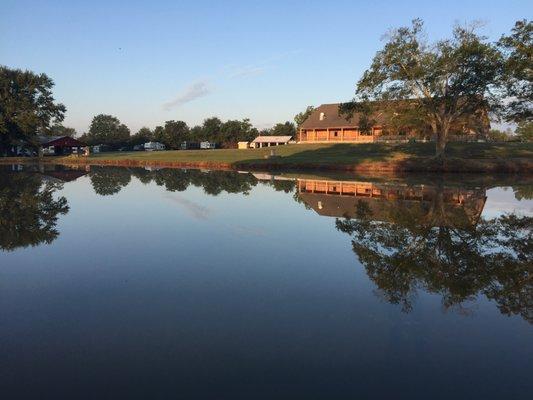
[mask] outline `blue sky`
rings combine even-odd
[[[55,80],[55,98],[67,106],[65,125],[75,127],[80,134],[87,129],[93,116],[100,113],[115,115],[134,132],[143,126],[153,127],[169,119],[183,120],[192,125],[210,116],[231,119],[249,118],[260,129],[278,122],[288,120],[308,105],[344,101],[352,97],[355,83],[383,43],[381,37],[389,28],[407,25],[415,16],[424,19],[430,40],[449,36],[453,24],[481,20],[485,25],[481,31],[493,40],[510,30],[516,20],[533,16],[533,1],[365,1],[143,1],[43,1],[3,0],[0,9],[0,64],[45,73]]]

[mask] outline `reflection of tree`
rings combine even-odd
[[[272,188],[273,187],[276,191],[282,191],[286,193],[290,193],[294,191],[296,186],[296,182],[295,180],[281,179],[274,179],[269,181],[268,182]]]
[[[153,172],[144,168],[131,168],[130,170],[133,176],[137,178],[141,183],[146,184],[150,183],[153,179]]]
[[[34,246],[44,243],[50,243],[58,237],[59,233],[55,227],[60,214],[66,214],[68,210],[67,200],[63,197],[54,199],[54,192],[61,188],[61,184],[49,182],[43,183],[41,176],[36,174],[16,173],[1,173],[0,178],[0,249],[10,251],[20,247]]]
[[[109,195],[113,195],[121,191],[122,188],[127,186],[131,179],[131,173],[127,168],[115,167],[91,167],[90,177],[93,188],[96,193],[103,196]]]
[[[519,186],[513,186],[514,195],[517,200],[532,200],[533,198],[533,185],[521,185]]]
[[[382,295],[392,304],[401,304],[404,311],[410,311],[418,288],[431,293],[441,294],[444,308],[457,307],[481,294],[496,302],[501,312],[508,315],[518,314],[533,324],[533,241],[532,237],[533,217],[507,215],[489,220],[473,221],[461,208],[445,209],[438,195],[431,203],[429,212],[419,213],[416,206],[401,201],[389,203],[382,212],[388,216],[377,221],[373,212],[366,203],[359,201],[355,219],[337,219],[336,224],[337,229],[352,236],[353,250],[365,268],[369,277],[377,286]]]
[[[217,195],[224,191],[228,193],[241,193],[247,195],[250,191],[257,183],[257,179],[252,174],[246,173],[238,173],[231,171],[214,171],[204,172],[197,170],[191,170],[193,171],[191,183],[195,186],[203,188],[206,194]]]
[[[151,171],[143,168],[95,167],[91,170],[91,181],[96,192],[103,195],[119,193],[120,189],[130,183],[131,175],[137,177],[144,184],[154,181],[159,186],[164,186],[167,191],[184,191],[191,185],[203,188],[205,193],[215,196],[223,192],[248,194],[253,187],[257,184],[257,180],[252,174],[246,173],[239,173],[232,171],[206,171],[195,169],[173,169],[169,168],[159,169]]]

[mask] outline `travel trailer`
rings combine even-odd
[[[210,141],[205,141],[200,143],[200,149],[215,149],[215,143],[209,142]]]
[[[148,142],[144,144],[144,149],[147,151],[158,151],[165,150],[165,145],[159,142]]]

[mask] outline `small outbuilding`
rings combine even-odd
[[[250,142],[244,141],[242,142],[238,142],[238,149],[246,149],[250,148]]]
[[[287,145],[291,140],[293,136],[259,136],[253,140],[250,147],[257,148],[268,147],[272,146]]]
[[[86,147],[86,144],[76,139],[69,136],[46,136],[38,135],[37,140],[42,150],[43,155],[62,155],[75,153],[80,154],[81,147]]]

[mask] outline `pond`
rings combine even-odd
[[[94,167],[73,168],[46,166],[0,166],[0,391],[9,398],[35,393],[94,397],[233,398],[528,398],[533,392],[533,177],[446,176],[370,177],[347,175],[285,174],[146,168]]]

